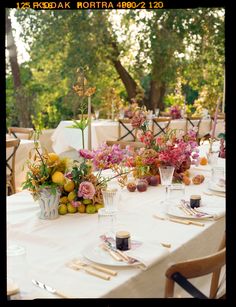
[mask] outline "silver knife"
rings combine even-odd
[[[63,298],[70,298],[64,294],[61,292],[60,292],[54,288],[51,287],[37,280],[32,279],[32,283],[37,286],[51,293],[59,296]]]

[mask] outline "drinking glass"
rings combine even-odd
[[[30,292],[31,286],[28,267],[26,252],[26,248],[23,246],[13,243],[15,244],[9,244],[7,248],[7,277],[14,285],[20,289],[20,296],[23,296]]]
[[[161,183],[164,187],[165,185],[165,199],[160,203],[166,203],[169,198],[169,187],[170,187],[172,183],[173,175],[175,167],[173,166],[163,166],[165,165],[159,167],[160,176],[161,180]]]
[[[150,120],[148,121],[152,120],[153,115],[153,111],[152,110],[148,110],[147,115],[147,120]]]
[[[95,110],[95,120],[98,120],[100,112],[99,110]]]
[[[104,235],[108,237],[115,237],[115,226],[117,218],[116,212],[112,212],[108,211],[104,208],[100,208],[98,211],[98,237],[100,238],[101,235]]]
[[[174,199],[177,200],[177,199],[179,200],[184,198],[185,196],[185,185],[182,183],[173,183],[175,184],[171,184],[170,189],[170,199]]]
[[[160,112],[160,110],[161,109],[157,108],[155,110],[155,116],[158,117]]]
[[[103,199],[105,210],[108,212],[117,212],[118,194],[118,189],[116,188],[107,188],[102,190]]]
[[[124,110],[120,110],[119,114],[119,118],[121,119],[125,119],[124,118],[125,113]]]
[[[214,166],[211,171],[211,181],[216,184],[219,185],[220,185],[224,186],[225,184],[225,171],[224,167],[216,166]]]
[[[209,165],[213,167],[217,165],[218,161],[219,151],[213,151],[207,154],[207,156]]]

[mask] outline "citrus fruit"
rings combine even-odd
[[[83,198],[82,203],[86,205],[91,204],[92,204],[92,200],[90,199],[84,199]]]
[[[67,178],[65,185],[64,183],[64,189],[66,192],[70,192],[74,190],[75,186],[74,182],[72,180],[68,180]]]
[[[190,185],[191,181],[190,178],[185,175],[183,177],[183,183],[186,185]]]
[[[59,160],[59,156],[55,153],[51,152],[52,153],[48,153],[47,157],[48,155],[48,163],[51,164],[52,164]]]
[[[67,196],[64,196],[60,198],[59,202],[65,204],[69,201],[68,200]]]
[[[89,203],[86,207],[86,213],[91,214],[96,213],[96,207],[94,205],[90,204]]]
[[[200,165],[207,165],[208,161],[206,157],[201,157],[200,160],[199,164],[200,162]]]
[[[58,171],[57,170],[54,174],[53,172],[52,178],[52,182],[60,185],[64,185],[65,181],[65,178],[62,172]]]
[[[77,207],[74,207],[71,203],[67,203],[67,209],[68,213],[73,213],[77,212]]]
[[[186,176],[189,177],[190,175],[190,174],[189,170],[187,170],[183,173],[185,177]]]
[[[67,205],[65,204],[60,204],[58,208],[58,212],[60,215],[64,215],[67,214]]]
[[[96,210],[97,213],[99,209],[104,207],[104,205],[102,204],[95,204]]]
[[[73,201],[76,197],[77,196],[75,191],[71,191],[68,195],[67,197],[69,202]]]
[[[78,207],[78,212],[81,213],[85,213],[86,211],[86,207],[82,202]]]

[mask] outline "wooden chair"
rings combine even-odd
[[[167,112],[161,111],[159,112],[159,116],[168,117],[171,115]]]
[[[108,141],[110,140],[106,141],[106,144],[109,146],[113,146],[115,144],[121,145],[120,146],[121,149],[125,149],[127,147],[125,146],[130,146],[134,148],[135,149],[137,149],[145,147],[145,145],[141,142],[124,141]]]
[[[193,127],[197,127],[197,132],[196,136],[199,144],[200,140],[199,136],[200,126],[202,121],[202,117],[192,116],[187,116],[186,119],[186,134],[190,127],[191,130]]]
[[[12,149],[12,151],[10,155],[6,158],[6,167],[9,172],[6,176],[7,178],[7,183],[6,181],[7,187],[7,192],[10,192],[6,194],[10,195],[16,193],[15,180],[15,162],[16,152],[18,148],[20,143],[20,139],[16,138],[18,139],[12,139],[6,140],[6,148]]]
[[[137,137],[137,129],[133,128],[131,125],[131,120],[129,119],[119,119],[118,122],[118,137],[117,141],[121,141],[121,140],[125,141],[136,141]],[[129,140],[128,139],[129,137]]]
[[[170,298],[174,296],[174,288],[175,282],[179,284],[183,289],[189,293],[195,298],[207,299],[208,298],[217,298],[217,293],[219,289],[219,281],[221,269],[225,264],[226,251],[225,242],[225,234],[218,250],[216,253],[204,257],[193,259],[188,260],[181,262],[175,263],[168,268],[165,274],[166,278],[165,291],[165,298]],[[212,273],[210,292],[209,297],[206,296],[190,283],[188,279],[194,278],[206,275]],[[225,298],[225,293],[223,296],[218,298]]]
[[[152,119],[152,130],[154,137],[155,137],[161,134],[166,134],[168,128],[171,122],[171,118],[169,117],[162,118],[158,117]]]
[[[33,136],[34,130],[33,128],[14,127],[10,127],[9,126],[8,131],[9,134],[14,136],[15,138],[24,139],[30,140]]]

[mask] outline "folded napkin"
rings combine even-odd
[[[214,220],[218,219],[224,216],[225,216],[225,200],[221,199],[223,198],[213,196],[207,197],[208,196],[204,197],[202,201],[202,205],[199,207],[199,211],[212,215]]]
[[[142,244],[141,245],[124,252],[127,256],[131,257],[139,261],[140,263],[140,267],[145,270],[149,269],[151,267],[161,260],[170,253],[169,252],[169,251],[158,242],[152,243],[154,242],[142,242]]]

